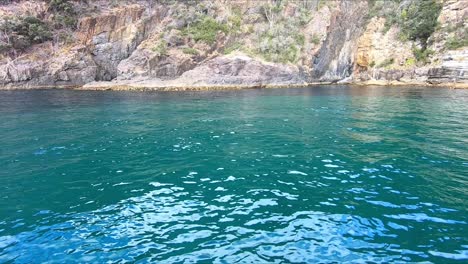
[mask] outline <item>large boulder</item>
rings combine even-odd
[[[194,84],[239,85],[285,84],[300,83],[306,82],[299,69],[295,66],[281,64],[269,63],[254,59],[242,54],[236,54],[229,56],[219,56],[207,61],[194,69],[184,73],[179,80]]]

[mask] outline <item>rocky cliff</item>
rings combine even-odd
[[[105,89],[114,87],[141,88],[242,86],[259,87],[270,85],[303,85],[314,82],[337,82],[379,84],[393,84],[410,83],[467,86],[468,63],[467,32],[468,1],[434,1],[434,5],[427,7],[427,0],[396,0],[391,2],[378,0],[334,1],[311,0],[291,1],[216,0],[206,1],[71,1],[61,0],[56,7],[47,1],[0,1],[1,33],[0,40],[0,88],[83,87],[91,89]],[[422,37],[406,28],[417,17],[411,13],[418,8],[436,12],[437,23],[426,37]]]

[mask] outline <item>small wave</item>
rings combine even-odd
[[[306,176],[309,174],[299,171],[294,170],[290,170],[286,173],[294,175],[302,175]]]

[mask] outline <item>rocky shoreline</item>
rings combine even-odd
[[[341,82],[337,83],[327,82],[302,83],[294,84],[249,84],[227,85],[199,85],[191,86],[182,84],[178,85],[163,86],[159,85],[143,84],[133,83],[135,84],[128,83],[122,84],[110,82],[105,82],[93,83],[82,86],[67,85],[57,86],[37,86],[25,88],[24,86],[12,87],[0,87],[0,91],[25,90],[57,90],[57,89],[81,91],[131,91],[142,92],[146,91],[169,92],[198,91],[214,91],[233,90],[256,89],[272,89],[303,88],[316,86],[331,85],[367,86],[376,86],[397,87],[401,86],[410,87],[419,86],[417,87],[458,89],[468,89],[468,83],[452,83],[432,84],[425,82],[413,82],[391,81],[373,81],[359,82]]]
[[[102,6],[74,6],[85,11],[71,37],[74,41],[70,43],[54,43],[50,41],[37,44],[13,56],[0,56],[0,90],[27,89],[125,90],[183,91],[299,87],[328,84],[443,87],[456,88],[468,88],[468,48],[463,46],[453,49],[447,48],[447,43],[456,35],[452,25],[462,25],[468,11],[468,2],[448,1],[444,3],[438,19],[439,27],[431,36],[427,49],[432,52],[423,59],[416,57],[415,49],[421,43],[401,39],[401,28],[396,24],[386,28],[386,17],[381,14],[369,19],[365,13],[373,11],[369,1],[331,1],[324,5],[308,6],[300,1],[283,1],[276,7],[274,16],[270,17],[274,4],[267,1],[261,7],[253,2],[243,3],[234,1],[229,4],[219,1],[206,2],[207,6],[181,2],[148,6],[151,1],[140,0],[132,4],[122,4],[109,9],[102,0]],[[20,11],[29,15],[41,9],[46,10],[36,14],[39,18],[48,12],[46,1],[35,1],[37,7],[31,8],[21,1],[0,7],[0,15],[21,17]]]

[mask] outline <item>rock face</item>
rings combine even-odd
[[[355,70],[359,71],[368,70],[376,66],[381,65],[390,59],[394,61],[392,64],[400,67],[400,69],[405,67],[405,63],[410,60],[414,59],[414,58],[411,48],[411,43],[403,42],[398,39],[398,29],[395,27],[390,28],[387,32],[384,32],[385,18],[373,18],[368,24],[365,31],[358,40],[358,44],[355,61]]]
[[[459,83],[468,82],[468,50],[460,50],[447,52],[442,58],[442,62],[441,66],[437,67],[431,68],[428,72],[427,78],[430,83],[438,84],[450,82],[453,83]]]
[[[94,60],[98,67],[96,76],[96,80],[101,81],[107,81],[117,77],[117,66],[123,60],[129,57],[142,41],[146,38],[154,25],[160,22],[161,14],[164,10],[158,10],[148,18],[143,19],[145,7],[138,5],[132,5],[127,7],[118,9],[108,14],[98,17],[90,17],[82,19],[79,24],[77,35],[82,44],[86,46],[88,50],[93,56]]]
[[[98,71],[98,67],[90,54],[84,53],[81,49],[76,49],[64,55],[55,57],[47,60],[44,54],[43,61],[26,57],[21,57],[13,61],[0,65],[0,86],[7,88],[21,88],[25,89],[36,88],[60,86],[77,86],[94,81]]]
[[[191,70],[185,71],[180,77],[167,79],[139,77],[127,79],[115,80],[111,82],[94,82],[83,86],[87,89],[112,89],[112,87],[122,87],[153,89],[157,90],[169,87],[179,89],[184,89],[188,87],[262,87],[270,85],[306,85],[306,78],[297,67],[294,66],[264,62],[250,57],[243,54],[233,54],[226,56],[218,56],[207,60]]]
[[[0,81],[0,85],[8,87],[31,88],[49,86],[77,86],[94,81],[111,80],[117,76],[117,66],[124,59],[128,58],[138,46],[151,32],[152,26],[157,24],[165,9],[157,9],[150,17],[144,17],[144,7],[139,5],[133,5],[122,8],[118,8],[98,17],[86,17],[79,22],[76,37],[79,43],[65,52],[52,50],[51,46],[45,46],[38,52],[21,57],[0,66],[0,73],[4,76]],[[51,59],[48,53],[55,53]]]
[[[445,0],[439,18],[440,28],[430,37],[431,49],[435,51],[428,65],[418,67],[412,50],[417,43],[399,40],[399,28],[395,26],[385,30],[385,17],[366,18],[369,8],[367,0],[299,1],[285,1],[281,11],[276,11],[281,1],[263,1],[227,2],[219,0],[198,2],[168,1],[163,3],[143,0],[136,0],[129,4],[119,4],[114,8],[102,8],[80,19],[74,37],[76,42],[62,46],[49,42],[36,45],[14,58],[0,55],[0,88],[27,88],[81,86],[89,84],[93,87],[136,84],[145,87],[222,85],[251,86],[261,87],[270,84],[302,84],[315,81],[360,83],[372,81],[433,84],[456,83],[467,84],[468,58],[468,49],[464,46],[450,52],[446,47],[447,42],[467,32],[468,1]],[[48,10],[46,2],[36,1],[14,1],[11,5],[0,6],[0,15],[33,14],[39,16]],[[266,55],[261,53],[269,49],[274,51]],[[275,56],[283,60],[268,60]],[[202,25],[196,25],[196,21],[203,21]],[[103,0],[96,3],[103,4],[108,3]]]
[[[442,9],[440,14],[438,18],[438,22],[439,26],[438,28],[431,38],[432,40],[432,44],[431,49],[435,51],[437,55],[438,54],[444,54],[445,45],[448,39],[453,37],[457,38],[461,38],[466,37],[466,31],[468,31],[468,25],[466,22],[468,14],[468,1],[448,0],[444,1]]]
[[[438,31],[435,32],[432,37],[433,43],[431,48],[436,52],[435,60],[437,60],[439,65],[436,65],[429,70],[427,78],[430,83],[438,84],[450,82],[455,83],[464,83],[468,82],[468,50],[466,47],[455,50],[448,51],[444,50],[447,43],[450,39],[457,39],[463,42],[463,38],[467,38],[468,26],[466,19],[468,16],[468,1],[463,1],[449,0],[444,3],[438,22],[440,26]]]
[[[234,56],[222,56],[209,60],[193,70],[185,72],[181,77],[181,80],[186,80],[196,84],[216,84],[239,85],[243,84],[252,85],[275,84],[289,84],[296,83],[300,84],[305,82],[304,76],[301,75],[297,67],[279,64],[267,63],[256,60],[244,55],[236,55]]]
[[[313,65],[312,78],[322,80],[338,81],[351,75],[354,62],[354,52],[356,49],[356,40],[361,33],[366,13],[367,7],[367,1],[341,1],[340,8],[332,17],[327,37],[320,50],[316,56]]]
[[[185,72],[193,68],[197,65],[195,59],[188,55],[178,52],[171,52],[166,55],[159,55],[144,48],[133,53],[131,57],[121,62],[118,66],[118,80],[130,80],[133,78],[152,78],[171,79],[180,76]]]

